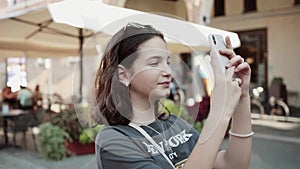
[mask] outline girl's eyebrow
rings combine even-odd
[[[158,59],[165,58],[164,56],[152,56],[150,57],[146,60],[153,59]],[[167,58],[165,59],[170,59],[170,56],[169,55],[165,57]]]
[[[160,56],[152,56],[147,59],[154,59],[152,58],[156,59],[159,59],[163,57]]]

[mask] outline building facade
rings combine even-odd
[[[300,43],[300,0],[214,0],[214,4],[211,15],[211,22],[209,26],[238,33],[242,44],[241,48],[237,49],[237,53],[241,54],[252,67],[252,81],[253,87],[257,86],[261,86],[265,88],[265,98],[268,94],[268,90],[274,78],[282,78],[286,87],[288,95],[290,93],[289,103],[293,105],[300,106],[298,95],[300,92],[300,81],[298,78],[300,71],[299,67],[300,61],[298,47]],[[172,1],[150,0],[152,1],[140,0],[127,0],[126,7],[151,12],[167,13],[185,19],[186,17],[186,12],[183,0]]]
[[[300,81],[298,78],[300,71],[299,67],[300,61],[299,53],[300,35],[299,31],[300,27],[300,5],[299,0],[227,0],[223,0],[223,9],[223,16],[221,10],[218,13],[217,9],[222,9],[222,7],[215,7],[214,18],[212,19],[211,26],[222,29],[233,31],[238,33],[241,40],[242,46],[238,51],[242,54],[251,65],[253,73],[252,80],[253,84],[266,88],[271,86],[272,81],[276,78],[283,78],[287,91],[291,94],[290,99],[290,104],[300,104],[293,101],[293,93],[300,93]],[[216,0],[217,2],[221,0]]]
[[[300,27],[300,4],[299,0],[214,0],[214,5],[211,14],[211,21],[209,26],[231,31],[238,33],[242,43],[241,48],[237,49],[237,53],[241,54],[252,67],[252,82],[253,86],[263,86],[266,90],[270,86],[273,79],[277,77],[283,78],[287,91],[295,96],[300,92],[300,80],[298,80],[300,59],[298,51],[298,47],[300,43],[300,33],[298,32]],[[155,12],[169,15],[183,19],[186,19],[187,12],[185,6],[184,0],[122,0],[122,4],[127,8],[135,9],[148,12]],[[36,8],[44,6],[48,3],[55,2],[61,0],[2,0],[0,3],[0,17],[19,10],[26,10],[26,8]],[[294,100],[289,98],[290,103],[300,106],[299,99]]]

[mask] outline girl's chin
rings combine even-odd
[[[153,90],[149,95],[149,99],[153,101],[166,98],[170,95],[170,90],[168,89],[155,89],[157,90]]]
[[[158,99],[164,99],[168,98],[168,97],[170,94],[169,90],[168,92],[161,92],[159,96],[158,95]]]
[[[154,96],[153,94],[150,98],[150,100],[155,101],[162,99],[167,99],[170,93],[168,92],[164,93],[162,92]]]

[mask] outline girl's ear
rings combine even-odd
[[[122,65],[119,64],[118,67],[118,74],[120,83],[124,84],[125,86],[129,86],[130,82],[130,78],[128,70]]]

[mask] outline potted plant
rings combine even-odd
[[[90,128],[84,129],[83,128],[77,117],[76,113],[75,108],[70,108],[65,110],[64,110],[59,114],[52,119],[51,122],[54,125],[58,126],[68,133],[71,139],[70,140],[66,140],[66,145],[65,145],[70,155],[79,155],[83,154],[94,153],[95,152],[95,148],[94,139],[97,133],[102,126],[94,128]]]
[[[51,124],[50,122],[42,124],[39,127],[39,132],[37,135],[37,143],[38,149],[41,154],[42,158],[49,160],[61,160],[66,157],[66,149],[64,145],[65,140],[70,138],[69,137],[68,133],[59,127]]]
[[[192,117],[186,109],[182,106],[177,104],[173,101],[169,99],[165,99],[162,103],[164,105],[160,105],[159,109],[162,110],[166,109],[171,113],[186,120],[186,121],[190,123],[193,122],[193,118]]]
[[[68,133],[71,139],[74,140],[79,140],[79,135],[82,133],[83,129],[77,117],[77,115],[75,109],[71,108],[64,110],[60,113],[51,119],[51,123],[54,125],[58,126]]]
[[[95,127],[86,129],[80,134],[79,138],[79,142],[82,144],[89,144],[94,142],[95,137],[99,131],[104,125],[98,125]]]

